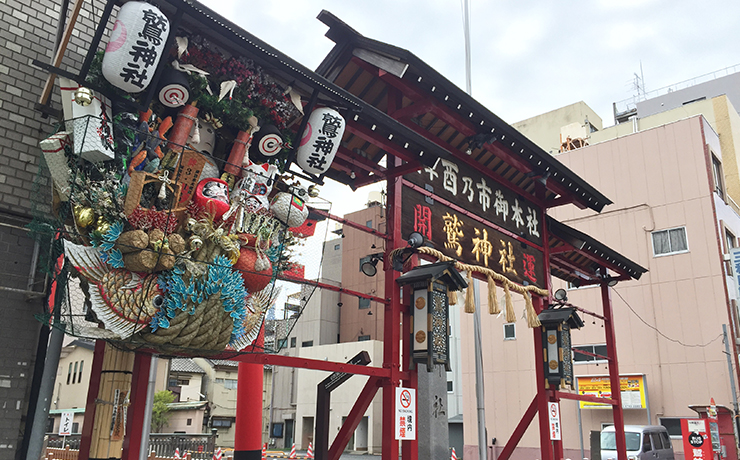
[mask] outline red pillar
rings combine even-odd
[[[261,460],[263,408],[263,394],[264,366],[260,364],[254,364],[239,362],[238,367],[238,378],[235,432],[234,460]],[[257,346],[261,347],[264,339],[263,330],[256,340]]]
[[[152,356],[148,353],[136,353],[133,368],[130,404],[128,410],[126,431],[127,435],[123,443],[123,460],[138,460],[140,451],[142,439],[142,433],[146,416],[146,408],[150,369]]]
[[[395,409],[395,388],[399,385],[400,357],[400,336],[401,308],[400,289],[396,282],[399,273],[394,271],[388,257],[391,250],[402,245],[401,226],[401,215],[402,185],[400,176],[387,180],[388,199],[387,222],[387,233],[391,238],[386,241],[386,257],[384,266],[385,276],[385,297],[390,301],[385,304],[384,331],[383,367],[390,369],[391,377],[383,382],[382,449],[382,458],[395,460],[399,459],[399,444],[395,437],[394,425]],[[395,167],[399,166],[400,160],[395,157]]]
[[[613,422],[614,420],[618,460],[627,460],[626,447],[626,442],[624,428],[624,416],[622,407],[621,388],[618,366],[612,307],[610,292],[607,280],[607,270],[602,267],[601,272],[603,281],[600,285],[603,309],[605,333],[607,351],[611,393],[611,397],[615,402],[613,406]]]

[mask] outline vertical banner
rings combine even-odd
[[[58,436],[68,436],[72,434],[72,428],[73,412],[62,412],[60,426]]]
[[[416,425],[416,389],[397,387],[395,401],[395,440],[416,440]]]
[[[549,402],[548,404],[549,426],[550,440],[561,440],[561,432],[559,410],[559,402]]]

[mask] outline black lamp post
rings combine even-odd
[[[467,282],[454,267],[454,261],[419,266],[401,275],[396,281],[400,286],[410,286],[412,293],[411,307],[413,311],[413,325],[411,330],[412,358],[413,362],[426,362],[427,369],[430,373],[436,364],[444,364],[446,369],[450,371],[449,346],[449,306],[448,293],[467,287]]]
[[[537,316],[541,323],[544,364],[546,388],[558,389],[561,385],[573,387],[574,383],[573,370],[571,338],[570,332],[572,328],[580,329],[584,324],[574,307],[552,306],[542,312]]]

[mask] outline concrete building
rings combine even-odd
[[[615,202],[599,214],[570,207],[555,208],[550,215],[587,234],[597,234],[606,246],[621,248],[625,256],[650,270],[639,281],[621,282],[613,291],[619,373],[641,381],[644,399],[625,411],[625,424],[664,424],[669,430],[678,459],[682,454],[679,419],[698,415],[689,405],[707,405],[712,397],[719,405],[734,408],[731,380],[738,381],[736,345],[730,369],[722,338],[723,324],[727,324],[730,344],[734,344],[738,329],[737,291],[729,258],[730,249],[738,246],[740,224],[735,195],[739,186],[735,141],[739,135],[738,114],[727,94],[711,95],[681,106],[589,133],[586,146],[557,154],[559,160]],[[529,331],[519,326],[513,340],[505,340],[504,331],[496,318],[484,317],[482,327],[491,333],[483,338],[488,438],[497,438],[498,452],[513,431],[535,390],[534,371],[535,356]],[[566,457],[594,458],[600,430],[612,422],[611,411],[563,401],[560,408]],[[586,327],[573,333],[574,373],[577,377],[606,375],[604,336],[599,319],[586,317]],[[571,106],[514,125],[546,149],[560,138],[560,126],[571,124],[571,119],[557,117],[576,109]],[[558,284],[554,287],[568,287],[568,302],[598,313],[601,305],[599,290]],[[512,458],[530,458],[540,451],[537,427],[531,426]],[[473,385],[472,342],[463,342],[463,384]],[[474,394],[464,395],[466,434],[475,437],[473,420]],[[472,321],[463,319],[463,336],[472,336]]]
[[[58,433],[62,412],[73,412],[72,433],[80,433],[84,419],[84,414],[89,384],[90,374],[93,358],[94,343],[82,340],[74,340],[62,348],[50,410],[50,418],[46,432],[51,433]]]

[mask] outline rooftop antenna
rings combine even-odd
[[[641,59],[640,61],[640,75],[634,72],[634,77],[633,88],[636,92],[635,98],[638,100],[645,99],[646,97],[646,92],[644,78],[643,69]]]
[[[465,50],[465,61],[466,83],[466,92],[470,95],[472,95],[471,65],[471,52],[470,29],[470,13],[469,0],[462,0],[463,18],[463,27]]]

